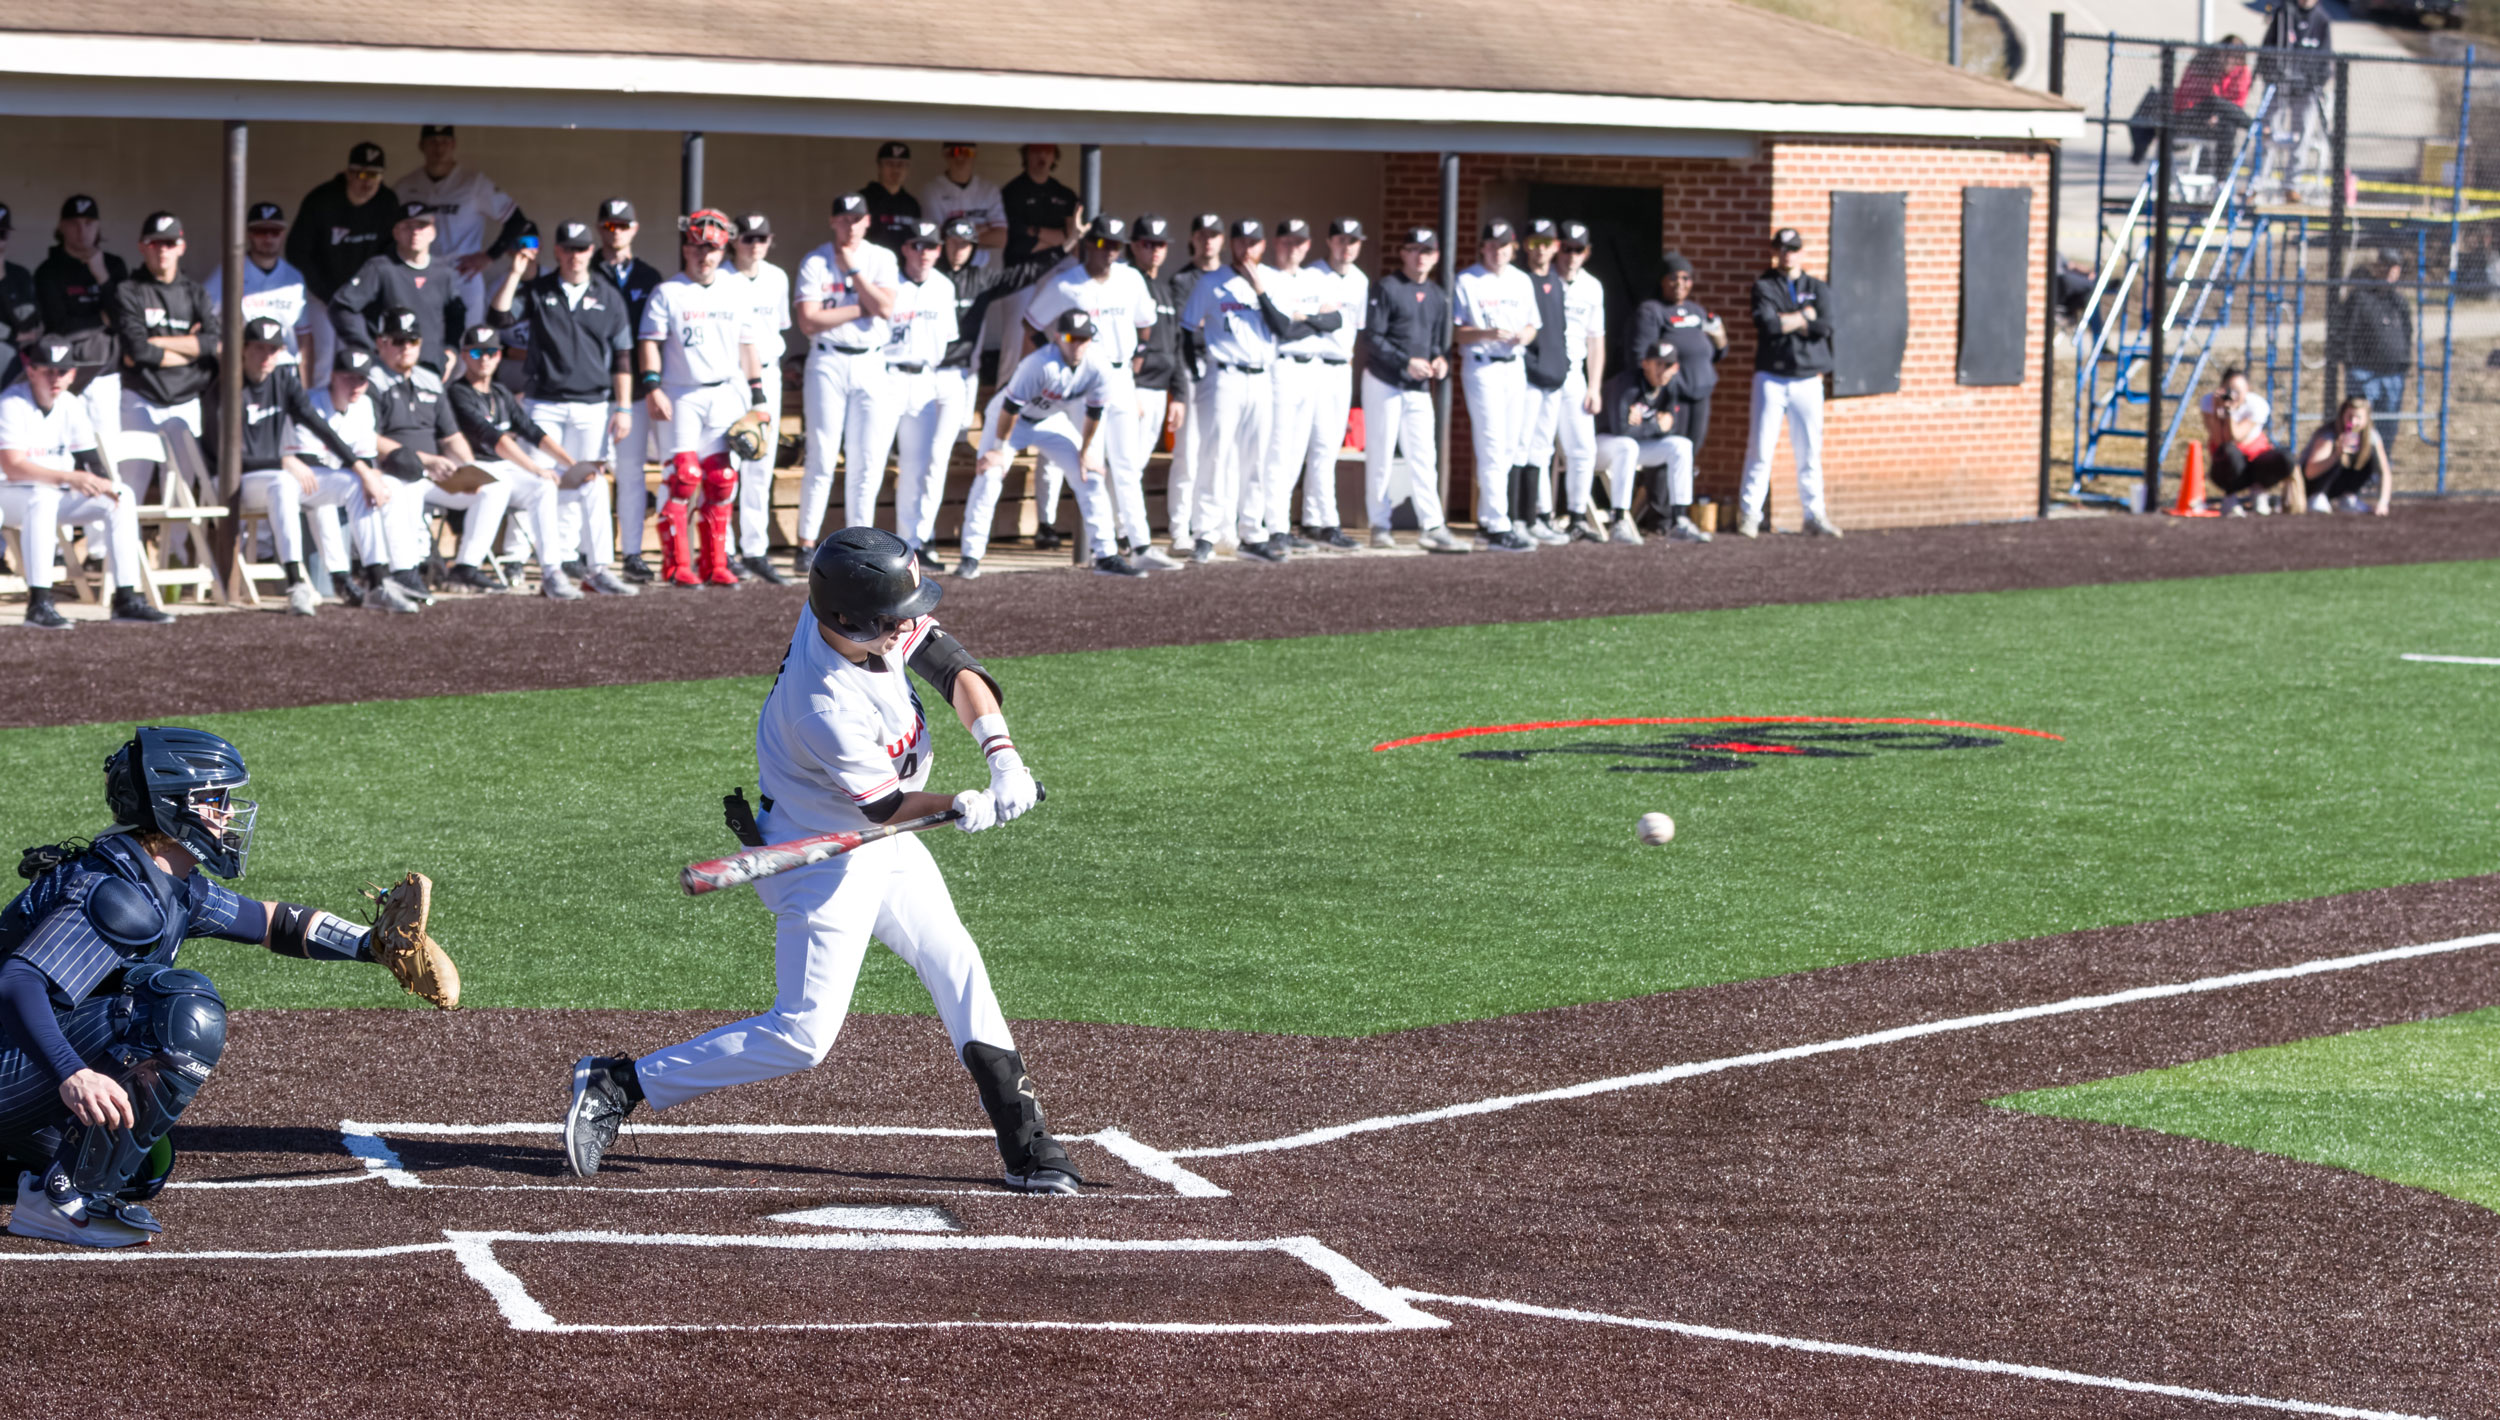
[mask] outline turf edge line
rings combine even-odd
[[[1708,724],[1839,724],[1906,725],[1974,729],[2014,734],[2062,742],[2064,737],[2053,733],[2010,726],[1952,720],[1891,717],[1762,715],[1754,716],[1632,717],[1595,718],[1470,727],[1422,734],[1372,745],[1373,753],[1418,744],[1478,736],[1559,729],[1635,725]]]

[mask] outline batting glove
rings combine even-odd
[[[1039,791],[1036,781],[1012,750],[992,758],[991,762],[992,778],[988,793],[995,805],[998,821],[1002,823],[1013,820],[1032,808],[1038,799]]]
[[[989,790],[967,790],[958,794],[953,801],[953,806],[960,816],[957,826],[966,833],[978,832],[994,826],[1000,821],[993,797]]]

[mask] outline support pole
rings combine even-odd
[[[1089,220],[1102,214],[1103,206],[1101,148],[1099,144],[1084,144],[1080,150],[1080,198]]]
[[[2047,151],[2047,234],[2044,291],[2038,467],[2038,517],[2048,517],[2052,499],[2051,448],[2055,393],[2061,265],[2059,258],[2060,199],[2062,172],[2062,144],[2051,143]],[[2065,12],[2057,10],[2049,15],[2048,62],[2048,92],[2064,96]]]
[[[2346,274],[2349,264],[2349,213],[2347,208],[2349,59],[2337,58],[2334,64],[2330,170],[2331,184],[2329,222],[2327,234],[2326,305],[2327,350],[2323,378],[2323,407],[2330,420],[2341,399],[2343,376],[2341,353],[2345,337]]]
[[[220,308],[221,335],[216,377],[217,400],[216,443],[217,483],[213,501],[239,511],[244,415],[242,393],[242,298],[245,286],[248,150],[248,122],[228,119],[225,124],[223,220],[221,225],[223,286]],[[250,596],[243,580],[240,516],[229,515],[207,528],[209,553],[225,596],[231,600]]]
[[[1440,273],[1454,321],[1456,276],[1463,246],[1458,227],[1460,158],[1456,152],[1444,152],[1440,158],[1440,232],[1443,249]],[[1438,383],[1436,398],[1439,494],[1447,516],[1454,517],[1448,508],[1455,452],[1452,446],[1454,418],[1453,391],[1460,352],[1451,346],[1451,375]],[[1477,469],[1475,477],[1482,478],[1485,471]]]
[[[705,135],[697,130],[684,133],[681,163],[681,215],[688,215],[704,207],[705,169]]]
[[[1963,0],[1947,0],[1947,32],[1948,64],[1957,69],[1961,67],[1962,61]]]
[[[2443,495],[2448,491],[2450,414],[2463,195],[2470,158],[2471,130],[2471,96],[2478,47],[2467,46],[2459,103],[2451,200],[2451,217],[2446,263],[2446,309],[2442,357],[2442,388],[2439,419],[2439,446],[2435,492]],[[2417,286],[2422,276],[2417,268]]]
[[[2171,119],[2176,77],[2176,47],[2166,42],[2161,48],[2158,96],[2160,120],[2158,128],[2154,212],[2148,243],[2148,271],[2145,324],[2148,344],[2146,381],[2147,401],[2142,512],[2154,512],[2158,506],[2164,450],[2166,363],[2166,311],[2169,301],[2170,194],[2173,183],[2174,146]]]

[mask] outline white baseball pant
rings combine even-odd
[[[1114,549],[1114,500],[1108,475],[1090,475],[1081,470],[1081,429],[1067,411],[1061,411],[1036,424],[1015,420],[1008,431],[1007,446],[1011,449],[1033,448],[1037,456],[1038,476],[1053,473],[1072,481],[1078,507],[1096,556],[1109,556]],[[1004,476],[977,473],[968,495],[961,542],[964,557],[984,556]],[[985,434],[978,452],[985,456],[996,444]],[[1003,395],[994,395],[991,407],[996,408]]]
[[[302,534],[303,510],[308,497],[295,474],[281,468],[243,473],[239,486],[239,512],[248,515],[265,515],[278,562],[286,564],[303,560]]]
[[[1317,365],[1312,426],[1303,473],[1303,525],[1324,530],[1342,526],[1337,494],[1337,467],[1354,398],[1354,386],[1349,363],[1323,359]]]
[[[828,1055],[843,1025],[871,934],[911,966],[929,992],[958,1056],[973,1041],[1012,1051],[1013,1042],[976,945],[955,911],[944,879],[924,842],[908,835],[866,844],[848,854],[757,881],[758,895],[775,916],[776,993],[771,1010],[640,1057],[635,1064],[647,1102],[664,1110],[728,1086],[771,1079],[814,1067]],[[773,814],[760,820],[770,838]]]
[[[1193,378],[1183,372],[1174,397],[1181,400],[1184,413],[1169,462],[1167,481],[1167,531],[1176,550],[1185,555],[1190,549],[1200,491],[1209,476],[1197,434],[1212,419],[1212,382]]]
[[[897,476],[897,533],[913,548],[925,548],[933,541],[937,519],[943,503],[949,464],[970,408],[973,386],[961,371],[944,368],[902,375]]]
[[[1149,536],[1147,542],[1151,542],[1150,515],[1146,512],[1143,480],[1145,467],[1157,450],[1170,408],[1171,395],[1170,391],[1141,389],[1136,392],[1136,432],[1139,451],[1139,517],[1148,520]],[[1171,476],[1167,467],[1167,532],[1177,526],[1171,506]]]
[[[854,353],[835,348],[820,339],[811,347],[804,370],[805,465],[801,484],[798,536],[802,544],[812,546],[821,531],[839,464],[844,470],[844,525],[872,525],[884,469],[867,469],[867,442],[888,399],[889,373],[881,352]]]
[[[95,376],[80,393],[101,448],[108,446],[112,435],[122,431],[122,408],[123,388],[121,376],[117,370],[108,370]]]
[[[1139,395],[1125,366],[1106,370],[1101,433],[1106,470],[1111,482],[1118,533],[1141,548],[1153,539],[1142,486],[1148,438],[1139,418]],[[1040,522],[1046,527],[1055,524],[1063,476],[1054,468],[1045,471],[1037,505]],[[1097,543],[1095,555],[1108,555],[1116,549]]]
[[[765,557],[769,550],[769,509],[781,426],[783,395],[780,369],[775,365],[766,370],[765,387],[767,421],[763,457],[752,461],[736,461],[739,479],[736,525],[739,555],[747,558]]]
[[[1753,379],[1748,457],[1740,485],[1740,512],[1743,520],[1759,520],[1768,490],[1770,463],[1777,446],[1782,422],[1788,427],[1796,469],[1801,509],[1807,520],[1819,520],[1826,517],[1820,449],[1822,435],[1823,389],[1820,376],[1790,378],[1757,372]]]
[[[500,461],[479,462],[476,466],[494,476],[494,481],[473,492],[455,493],[429,481],[419,486],[423,489],[422,505],[413,515],[422,541],[424,527],[422,506],[464,510],[464,518],[453,561],[461,565],[478,566],[492,549],[492,537],[508,509],[514,505],[521,483],[545,483]],[[401,500],[394,496],[391,507],[397,507]]]
[[[629,424],[625,437],[614,444],[611,465],[614,472],[619,552],[625,556],[638,556],[643,552],[646,521],[649,514],[650,494],[647,471],[651,453],[651,418],[646,400],[637,398],[628,404]]]
[[[570,556],[581,558],[587,570],[598,570],[614,560],[615,531],[611,520],[609,480],[591,477],[572,489],[557,488],[559,562]],[[576,461],[606,459],[610,448],[610,408],[606,402],[528,402],[529,417]]]
[[[727,431],[751,407],[748,390],[738,382],[726,381],[704,386],[671,386],[664,388],[672,409],[667,438],[669,457],[690,453],[702,458],[727,452]]]
[[[1558,442],[1564,463],[1564,493],[1566,510],[1574,515],[1589,512],[1592,486],[1598,459],[1595,414],[1587,408],[1588,388],[1584,370],[1575,363],[1557,399],[1550,404],[1555,425],[1551,442],[1540,435],[1534,446],[1541,451]]]
[[[1666,487],[1665,505],[1681,507],[1692,503],[1693,448],[1689,439],[1679,435],[1646,440],[1619,435],[1601,435],[1596,438],[1597,457],[1606,470],[1613,509],[1618,513],[1629,512],[1636,473],[1643,469],[1662,468]],[[1663,501],[1653,492],[1652,504]]]
[[[1221,541],[1227,529],[1237,527],[1242,540],[1265,539],[1265,500],[1259,488],[1271,429],[1274,387],[1268,369],[1250,370],[1218,364],[1211,367],[1206,385],[1206,416],[1198,421],[1198,489],[1192,526],[1198,538]]]
[[[1294,529],[1292,493],[1312,455],[1322,376],[1328,370],[1314,358],[1281,357],[1271,369],[1274,391],[1274,405],[1266,460],[1262,460],[1260,521],[1269,533],[1290,532]]]
[[[1365,460],[1367,517],[1372,529],[1390,528],[1398,495],[1392,483],[1393,458],[1404,453],[1408,486],[1406,496],[1412,501],[1418,527],[1425,530],[1445,526],[1446,518],[1439,496],[1436,448],[1437,412],[1431,389],[1406,390],[1390,385],[1366,369],[1361,377],[1366,436]]]
[[[384,546],[385,531],[379,509],[365,495],[362,479],[350,471],[308,464],[315,483],[314,490],[300,498],[324,567],[334,574],[345,574],[353,565],[388,564],[376,549]],[[343,538],[340,523],[343,514],[348,524]],[[385,482],[395,489],[401,485],[385,476]],[[352,565],[348,555],[351,545],[354,553]]]
[[[104,528],[108,589],[140,587],[141,550],[136,511],[138,496],[125,485],[116,485],[111,494],[101,496],[75,493],[62,484],[11,481],[0,485],[0,525],[22,528],[25,566],[19,569],[29,587],[50,588],[59,550],[59,532],[63,525]]]
[[[1521,462],[1520,453],[1526,439],[1527,385],[1519,358],[1489,360],[1471,353],[1466,355],[1460,373],[1470,421],[1476,466],[1477,518],[1480,529],[1490,535],[1510,530],[1513,510],[1509,508],[1510,470]],[[1522,516],[1533,516],[1532,510],[1518,510]]]

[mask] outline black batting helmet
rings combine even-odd
[[[866,642],[883,636],[905,621],[928,614],[940,602],[941,585],[921,577],[910,548],[894,535],[874,528],[854,526],[831,533],[818,547],[809,566],[809,605],[819,622],[850,640]]]

